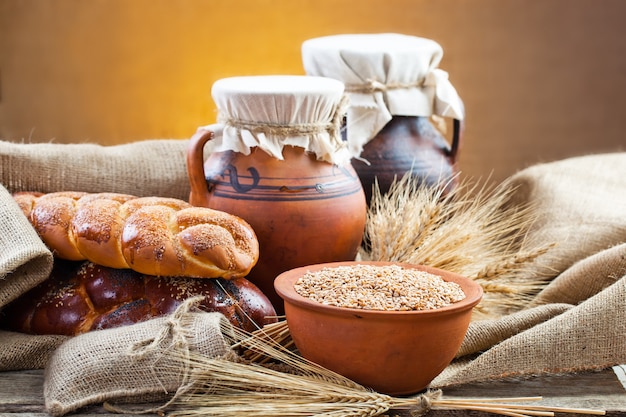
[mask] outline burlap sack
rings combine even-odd
[[[190,189],[186,168],[186,158],[187,140],[166,139],[142,141],[112,146],[103,146],[95,144],[14,143],[0,141],[0,164],[1,172],[0,181],[10,192],[23,191],[39,191],[45,193],[59,191],[116,192],[140,196],[154,196],[169,197],[188,200]]]
[[[554,272],[553,276],[557,276],[577,262],[589,256],[626,241],[626,222],[624,215],[626,208],[626,153],[589,155],[530,167],[512,176],[512,185],[517,191],[513,198],[512,203],[524,204],[528,202],[537,204],[539,215],[529,238],[546,243],[556,242],[558,246],[550,252],[549,266]]]
[[[218,313],[205,313],[188,311],[192,302],[183,303],[171,316],[158,318],[126,327],[91,332],[68,340],[55,351],[46,368],[44,382],[44,395],[46,410],[54,416],[60,416],[90,404],[113,403],[139,403],[162,402],[153,409],[143,411],[155,412],[165,406],[179,388],[190,382],[184,359],[186,354],[195,353],[210,357],[219,357],[231,352],[222,332],[230,330],[230,324],[224,316]]]
[[[188,140],[150,140],[122,145],[106,146],[92,144],[14,143],[0,140],[0,308],[45,279],[49,275],[53,260],[50,252],[41,241],[9,194],[18,191],[54,192],[59,191],[112,192],[126,193],[139,196],[162,196],[187,200],[190,190],[185,161]],[[42,368],[55,348],[66,338],[53,336],[35,336],[9,333],[0,330],[0,371]]]
[[[459,358],[431,383],[433,387],[443,387],[488,380],[546,374],[557,374],[606,368],[626,362],[626,153],[592,155],[531,167],[513,176],[514,183],[520,186],[515,197],[518,203],[530,202],[537,203],[540,213],[539,221],[529,237],[546,243],[557,242],[558,256],[550,257],[550,266],[554,272],[554,277],[529,305],[527,310],[496,320],[472,323],[460,352],[464,357]]]

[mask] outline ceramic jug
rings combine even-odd
[[[362,183],[368,204],[371,200],[375,182],[382,195],[386,193],[395,181],[410,173],[414,176],[419,184],[429,187],[442,187],[444,195],[456,187],[459,181],[457,161],[457,157],[462,138],[463,120],[454,119],[452,124],[453,128],[451,141],[447,139],[442,132],[435,127],[428,117],[420,116],[393,116],[389,122],[370,140],[363,147],[359,159],[353,160],[353,165]]]
[[[187,159],[191,190],[189,203],[224,211],[239,216],[252,226],[259,240],[260,257],[247,278],[267,295],[280,315],[283,310],[283,303],[274,290],[273,281],[279,274],[292,268],[331,261],[351,260],[355,258],[363,237],[367,207],[363,189],[340,135],[340,125],[346,108],[342,107],[343,83],[326,78],[303,76],[254,76],[219,79],[211,90],[218,109],[220,123],[199,129],[190,140]]]
[[[421,185],[444,187],[444,192],[454,188],[458,182],[457,160],[464,126],[464,107],[446,72],[438,68],[444,50],[433,40],[393,33],[375,34],[336,35],[306,40],[302,46],[303,65],[308,75],[334,78],[343,82],[350,100],[344,137],[354,158],[353,165],[361,180],[369,203],[375,182],[383,194],[387,192],[392,183],[407,174],[413,175]],[[451,132],[445,133],[430,121],[434,116],[444,121],[443,125],[452,127]]]

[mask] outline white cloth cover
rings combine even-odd
[[[301,147],[316,155],[317,159],[338,165],[345,165],[351,161],[347,146],[340,136],[341,123],[348,105],[342,105],[345,99],[343,83],[334,79],[301,75],[262,75],[225,78],[215,82],[212,88],[212,95],[218,111],[218,124],[198,128],[199,131],[211,129],[216,137],[206,146],[211,152],[232,150],[247,155],[253,147],[258,147],[277,159],[283,160],[282,150],[285,145]]]
[[[437,68],[443,56],[443,48],[436,42],[429,39],[393,33],[377,34],[354,34],[336,35],[310,39],[302,43],[302,58],[305,71],[308,75],[327,77],[343,81],[350,100],[347,116],[347,136],[353,156],[358,157],[364,145],[376,135],[394,116],[426,116],[437,115],[462,120],[464,116],[463,104],[456,90],[448,79],[448,73]]]

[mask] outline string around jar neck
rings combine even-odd
[[[365,83],[361,84],[350,84],[345,86],[345,91],[348,93],[358,93],[369,94],[377,92],[385,92],[389,90],[396,89],[402,89],[417,88],[426,86],[425,81],[412,83],[396,83],[386,84],[376,80],[368,79]]]
[[[342,143],[341,130],[343,127],[344,117],[347,111],[349,104],[348,96],[344,94],[336,105],[330,121],[324,122],[300,123],[277,123],[262,121],[248,121],[234,118],[220,113],[217,120],[220,124],[240,130],[246,130],[254,134],[263,134],[283,138],[287,138],[297,136],[311,136],[327,132],[332,143]]]

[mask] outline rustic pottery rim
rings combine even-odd
[[[472,280],[459,274],[433,267],[402,262],[384,261],[342,261],[317,264],[295,268],[284,272],[276,277],[274,284],[277,294],[286,302],[312,310],[321,311],[328,314],[354,316],[361,318],[387,318],[391,317],[415,319],[415,315],[425,317],[452,314],[471,309],[477,305],[483,298],[483,291],[481,286]],[[406,268],[417,269],[437,275],[446,281],[456,282],[461,286],[466,295],[464,299],[447,306],[426,310],[389,311],[360,309],[327,305],[309,299],[297,293],[294,288],[295,282],[307,272],[321,270],[322,268],[362,265],[383,266],[394,265]]]

